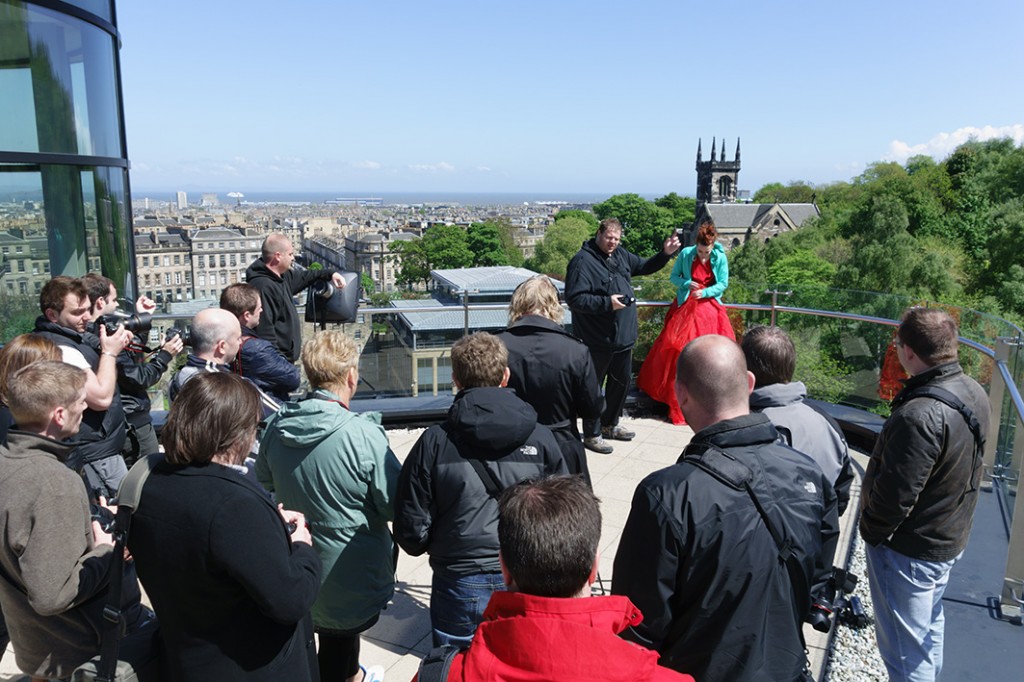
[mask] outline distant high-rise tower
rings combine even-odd
[[[697,182],[697,190],[696,195],[698,206],[703,203],[723,203],[735,201],[740,167],[740,141],[738,137],[734,161],[726,161],[725,154],[725,144],[723,140],[720,156],[716,157],[716,140],[714,137],[710,159],[706,161],[702,160],[701,140],[699,140],[696,160]]]
[[[177,206],[178,210],[186,210],[188,205],[186,192],[182,191],[178,191],[176,194],[176,198]]]

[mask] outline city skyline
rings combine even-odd
[[[526,2],[498,8],[468,2],[286,5],[257,0],[241,6],[185,0],[166,12],[161,5],[123,3],[118,6],[127,135],[133,190],[330,192],[340,195],[394,192],[484,192],[692,194],[695,187],[694,163],[698,138],[707,156],[713,137],[731,160],[738,137],[742,139],[741,188],[755,191],[765,183],[801,180],[818,184],[853,178],[874,161],[902,161],[919,152],[942,158],[968,138],[1010,137],[1024,143],[1024,95],[1011,78],[1024,62],[1015,31],[1024,19],[1024,6],[1005,0],[973,3],[862,3],[853,8],[792,1],[783,7],[741,2],[730,12],[669,2],[571,4]]]

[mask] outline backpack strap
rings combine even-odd
[[[467,452],[458,433],[444,425],[450,441],[455,447],[460,457],[468,463],[473,469],[481,481],[488,495],[496,501],[502,494],[504,487],[494,472],[487,468],[480,459]]]
[[[246,335],[241,336],[241,342],[237,353],[236,354],[234,359],[231,364],[231,368],[233,373],[244,376],[242,361],[242,350],[247,342],[257,337]]]
[[[107,602],[103,610],[103,628],[101,634],[100,658],[95,678],[96,682],[114,682],[118,659],[120,639],[123,634],[124,625],[121,608],[121,603],[124,568],[124,551],[130,529],[131,516],[138,509],[144,485],[154,467],[165,458],[162,453],[153,453],[137,461],[123,480],[119,489],[117,501],[118,510],[115,518],[114,545]]]
[[[948,406],[958,412],[965,421],[974,438],[975,444],[972,462],[972,468],[976,468],[983,456],[985,445],[985,438],[982,433],[980,423],[970,408],[957,396],[949,390],[929,384],[925,384],[899,393],[890,404],[893,411],[900,406],[911,400],[922,397],[931,398]],[[978,488],[972,476],[968,489],[964,492],[972,492]]]
[[[791,539],[784,540],[776,525],[766,511],[751,484],[753,477],[750,468],[716,445],[709,443],[701,444],[702,449],[693,453],[685,452],[682,459],[698,467],[719,481],[735,490],[742,490],[747,493],[778,549],[778,559],[781,564],[785,565],[790,579],[792,593],[799,612],[801,608],[806,612],[810,607],[810,586],[800,566]],[[802,628],[803,617],[799,614],[796,626],[802,643],[806,649]]]
[[[451,665],[456,655],[461,652],[463,648],[450,644],[447,644],[433,648],[420,664],[417,678],[419,682],[445,682],[448,678]]]

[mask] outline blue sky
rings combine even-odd
[[[767,182],[848,180],[876,160],[904,161],[910,154],[929,153],[940,159],[967,137],[1011,136],[1024,143],[1024,40],[1024,3],[1013,0],[828,3],[824,2],[579,2],[343,1],[323,0],[153,3],[122,0],[118,6],[125,113],[134,188],[227,191],[306,190],[344,193],[397,191],[694,194],[697,138],[708,155],[713,137],[725,137],[728,159],[742,137],[741,188],[755,190]]]

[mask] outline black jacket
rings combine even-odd
[[[964,418],[952,408],[934,399],[923,397],[909,400],[895,409],[887,420],[877,441],[862,483],[860,531],[864,541],[874,546],[883,543],[903,555],[926,561],[947,561],[956,557],[966,546],[976,503],[981,471],[981,457],[975,458],[975,440]],[[989,433],[990,409],[988,398],[980,385],[965,374],[957,362],[940,365],[906,380],[904,391],[927,384],[944,388],[960,398],[979,420],[983,436]]]
[[[503,488],[532,477],[568,473],[560,448],[547,428],[537,425],[535,411],[510,390],[503,388],[472,388],[458,393],[445,422],[428,428],[421,436],[404,462],[398,481],[395,503],[394,534],[399,545],[413,557],[429,552],[431,567],[458,576],[500,571],[497,529],[498,514],[497,501],[489,496],[479,475],[465,457],[477,457],[495,474]]]
[[[597,419],[603,410],[604,403],[589,350],[581,341],[567,333],[562,326],[544,317],[527,314],[498,335],[508,348],[510,375],[508,386],[536,410],[538,422],[549,427],[560,445],[570,472],[583,474],[589,483],[590,478],[585,454],[577,424],[577,418]]]
[[[83,464],[111,456],[120,454],[124,446],[126,437],[126,423],[120,391],[115,387],[112,401],[104,412],[86,408],[78,433],[66,441],[76,446],[66,462],[71,469],[79,470]],[[89,333],[82,333],[54,324],[41,315],[36,321],[35,332],[52,340],[58,345],[76,349],[81,353],[94,372],[98,368],[100,355],[99,338]]]
[[[320,587],[321,567],[316,551],[306,544],[292,543],[278,512],[261,488],[248,476],[216,464],[181,467],[162,462],[153,471],[145,485],[137,512],[133,515],[129,544],[142,584],[159,615],[166,676],[169,682],[319,680],[310,613]]]
[[[243,326],[241,347],[231,367],[234,372],[248,378],[262,390],[283,402],[288,400],[291,392],[298,388],[300,381],[300,375],[298,367],[284,358],[278,350],[269,342],[257,336],[256,332]]]
[[[260,291],[263,309],[260,321],[255,331],[257,335],[273,344],[285,358],[294,363],[299,359],[302,344],[301,323],[292,297],[302,291],[315,282],[330,279],[336,271],[328,268],[318,270],[293,268],[279,276],[268,268],[262,259],[258,258],[249,267],[246,272],[246,281]]]
[[[132,345],[122,351],[117,357],[117,381],[122,399],[123,408],[127,422],[135,427],[151,423],[150,410],[152,404],[147,390],[159,382],[173,359],[173,355],[162,349],[158,350],[147,361],[145,352],[141,350],[143,343],[138,337],[133,337]]]
[[[610,257],[603,253],[592,239],[583,244],[581,249],[570,261],[567,268],[565,298],[573,314],[573,330],[588,347],[603,350],[622,350],[634,346],[638,335],[637,309],[635,304],[617,311],[612,310],[610,296],[617,293],[634,298],[631,276],[647,275],[658,271],[666,265],[671,257],[660,251],[652,258],[642,259],[620,245]]]
[[[796,680],[805,665],[800,627],[810,604],[810,592],[826,583],[838,535],[837,499],[830,483],[812,459],[777,441],[778,433],[764,414],[752,414],[717,423],[696,433],[677,464],[651,474],[638,485],[614,562],[612,592],[628,596],[645,616],[636,631],[638,641],[662,653],[659,663],[702,680],[781,682]],[[727,476],[712,475],[695,460],[711,445],[715,445],[749,471],[751,486],[776,528],[791,542],[810,590],[794,588],[775,542],[745,489],[726,482]]]

